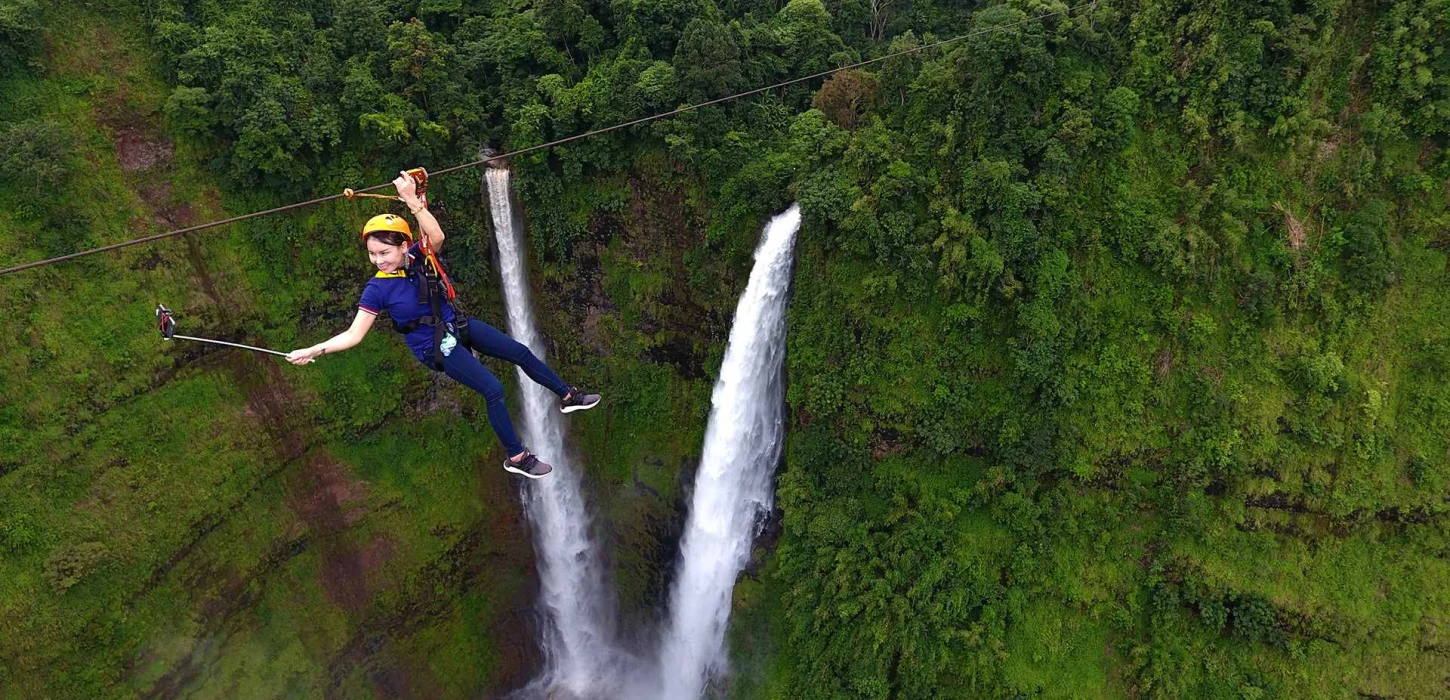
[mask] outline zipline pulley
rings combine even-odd
[[[425,169],[420,167],[405,171],[418,183],[416,191],[419,197],[425,197],[428,183],[428,175]],[[350,200],[359,197],[375,198],[394,201],[401,201],[401,197],[394,195],[385,195],[356,191],[351,188],[344,188],[343,195]]]

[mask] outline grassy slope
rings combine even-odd
[[[404,367],[403,350],[378,338],[292,388],[325,401],[292,404],[302,448],[292,454],[260,431],[257,388],[277,384],[232,354],[160,341],[151,325],[151,305],[158,299],[181,311],[183,331],[240,338],[241,320],[269,316],[286,290],[243,277],[253,246],[236,244],[251,229],[203,233],[193,259],[180,239],[0,280],[0,303],[18,311],[0,345],[5,397],[0,425],[15,441],[0,480],[0,515],[7,551],[0,568],[0,697],[168,695],[187,687],[204,697],[312,696],[329,686],[362,697],[398,684],[437,696],[471,697],[516,675],[529,663],[518,607],[527,601],[531,564],[509,483],[489,468],[493,440],[487,432],[460,428],[453,414],[481,424],[481,407],[470,397],[443,391],[444,411],[415,424],[376,426],[403,411],[396,378],[380,385],[394,396],[341,424],[348,376],[368,376],[368,363]],[[44,190],[88,222],[88,243],[113,242],[175,222],[167,216],[205,220],[223,213],[213,181],[185,139],[174,142],[174,157],[150,168],[125,169],[127,137],[152,147],[174,141],[156,127],[166,90],[132,9],[104,12],[59,6],[48,9],[44,77],[10,77],[0,91],[0,114],[13,120],[41,117],[64,123],[76,142],[73,182]],[[0,205],[0,233],[18,261],[42,256],[34,245],[38,222]],[[298,334],[285,328],[263,332],[283,344]]]

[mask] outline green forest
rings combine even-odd
[[[509,159],[530,245],[530,282],[552,365],[606,397],[599,410],[570,424],[627,630],[649,629],[664,604],[720,362],[763,223],[796,201],[803,211],[788,320],[786,449],[776,475],[776,509],[734,591],[730,673],[718,696],[744,699],[1091,698],[1450,698],[1450,0],[678,0],[0,0],[0,235],[6,267],[388,181],[403,167],[439,169],[892,54],[892,58]],[[0,595],[0,698],[495,698],[525,685],[542,663],[529,610],[537,588],[528,524],[477,395],[427,370],[389,330],[303,369],[269,357],[159,338],[152,313],[158,301],[177,311],[177,332],[292,350],[344,330],[371,271],[356,231],[387,202],[341,200],[0,277]],[[435,176],[428,195],[449,239],[448,264],[468,311],[501,327],[504,315],[479,169]],[[490,359],[492,369],[517,396],[513,369]]]

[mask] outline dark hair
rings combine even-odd
[[[369,232],[365,238],[364,242],[366,245],[366,239],[376,239],[385,244],[393,246],[405,245],[410,240],[401,232],[389,230],[377,230]]]

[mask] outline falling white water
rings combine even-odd
[[[783,431],[783,360],[785,352],[785,312],[795,236],[801,221],[798,204],[769,221],[755,254],[755,263],[746,290],[740,299],[719,376],[712,395],[712,406],[688,521],[682,541],[680,567],[671,598],[670,625],[663,638],[661,652],[661,697],[667,700],[692,700],[700,697],[707,683],[725,669],[724,640],[735,579],[749,560],[751,545],[758,532],[762,516],[772,505],[771,477],[781,454]]]
[[[518,373],[524,407],[520,436],[528,448],[555,468],[545,478],[525,483],[525,510],[532,523],[541,585],[541,606],[544,614],[543,645],[547,663],[544,676],[538,682],[540,692],[556,698],[562,693],[588,699],[607,693],[609,671],[615,646],[612,598],[607,594],[603,562],[590,540],[590,518],[582,495],[580,475],[565,450],[563,425],[556,395],[532,381],[520,369]],[[509,334],[544,360],[544,348],[533,320],[526,281],[523,238],[512,209],[508,170],[500,168],[485,168],[507,312]]]

